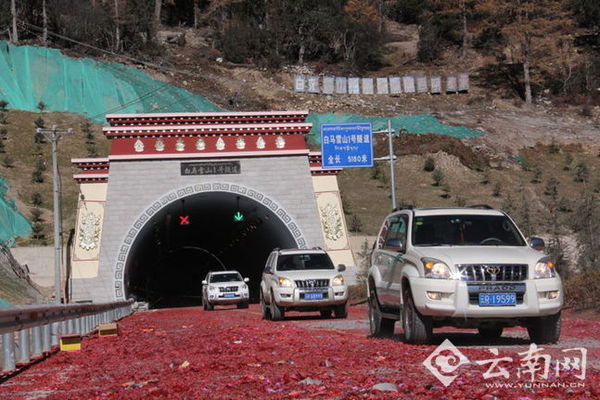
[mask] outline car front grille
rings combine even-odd
[[[238,291],[238,286],[230,286],[226,287],[219,287],[219,290],[221,293],[226,292],[234,292]]]
[[[460,274],[461,280],[473,282],[493,282],[497,281],[502,282],[522,281],[527,279],[528,264],[459,264],[457,267]]]
[[[329,285],[329,280],[327,279],[309,279],[307,280],[295,280],[295,283],[298,288],[311,288],[328,287]]]

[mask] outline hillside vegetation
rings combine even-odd
[[[600,2],[581,0],[426,0],[265,0],[166,0],[160,1],[46,0],[46,13],[40,0],[19,1],[14,29],[8,2],[0,3],[0,37],[20,43],[56,47],[73,56],[123,62],[142,69],[154,77],[206,97],[219,106],[229,110],[308,109],[312,112],[330,112],[382,116],[428,113],[449,124],[460,125],[485,132],[480,138],[460,140],[437,135],[405,135],[394,139],[398,203],[422,206],[457,206],[486,203],[509,211],[526,233],[544,236],[565,277],[573,274],[571,293],[582,287],[577,274],[597,272],[600,267],[600,28]],[[62,139],[60,153],[65,230],[73,228],[77,194],[69,158],[108,154],[108,145],[98,126],[89,124],[84,118],[66,113],[46,113],[41,103],[39,113],[27,113],[12,109],[8,103],[0,119],[0,174],[11,182],[11,196],[34,225],[35,236],[19,244],[46,243],[51,240],[51,183],[49,145],[34,136],[34,129],[41,124],[75,128],[75,133]],[[401,76],[407,74],[441,75],[468,71],[472,83],[468,95],[330,96],[294,93],[291,86],[294,73],[335,76]],[[355,234],[374,234],[391,205],[388,163],[382,163],[375,168],[343,171],[339,178],[348,225]],[[387,141],[382,137],[377,139],[376,156],[387,155]],[[579,290],[579,299],[590,297]]]

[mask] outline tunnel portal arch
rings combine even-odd
[[[189,200],[202,195],[219,194],[243,198],[266,211],[275,218],[271,223],[279,226],[289,232],[289,239],[282,242],[288,244],[294,244],[290,247],[307,248],[307,241],[297,222],[277,201],[260,191],[237,183],[217,182],[210,182],[190,185],[169,191],[149,206],[135,220],[122,242],[117,258],[117,262],[115,266],[114,285],[115,298],[122,300],[129,294],[126,279],[127,273],[132,264],[131,258],[135,255],[136,247],[136,242],[144,232],[148,230],[153,220],[163,212],[179,202]]]

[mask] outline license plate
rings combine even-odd
[[[226,298],[231,298],[235,297],[235,294],[233,293],[225,293],[224,296]]]
[[[305,293],[304,295],[304,299],[307,300],[318,300],[323,299],[323,293]]]
[[[516,293],[479,293],[479,306],[513,306],[517,304]]]

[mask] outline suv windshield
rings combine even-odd
[[[436,215],[415,217],[412,229],[412,242],[414,246],[439,246],[443,245],[464,246],[482,245],[497,246],[524,246],[525,242],[515,226],[506,216],[484,215]]]
[[[221,274],[216,274],[212,275],[210,279],[210,283],[218,283],[233,282],[242,281],[242,279],[239,273],[225,273]]]
[[[330,270],[334,269],[334,265],[327,254],[292,254],[288,255],[280,255],[278,259],[277,268],[278,271],[309,270]]]

